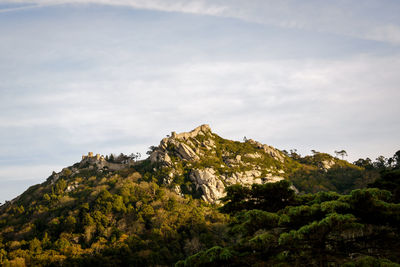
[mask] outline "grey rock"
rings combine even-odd
[[[336,164],[334,160],[332,159],[328,160],[324,160],[320,163],[322,164],[321,168],[325,170],[330,170],[328,169],[332,168],[332,166]]]
[[[215,171],[211,168],[209,168],[202,170],[193,170],[190,175],[191,180],[193,181],[197,189],[201,188],[203,194],[202,197],[205,201],[212,203],[216,202],[225,195],[225,187],[219,178],[215,175]]]
[[[150,160],[152,163],[161,162],[168,166],[170,166],[172,165],[172,161],[170,157],[167,152],[163,151],[155,150],[150,156]]]
[[[212,167],[191,169],[189,177],[193,183],[196,190],[201,193],[202,199],[210,203],[218,203],[220,198],[226,196],[225,187],[234,184],[249,186],[255,183],[260,184],[271,182],[276,182],[284,179],[281,175],[285,171],[274,168],[268,169],[262,168],[254,163],[244,160],[247,159],[261,159],[268,155],[272,157],[277,161],[284,162],[285,156],[281,151],[250,139],[246,141],[249,142],[260,150],[254,153],[249,153],[242,155],[232,151],[222,151],[223,164],[219,167],[223,169],[230,168],[244,169],[247,171],[237,171],[229,174],[220,174]],[[150,158],[152,163],[157,162],[172,169],[164,179],[164,183],[168,185],[173,185],[174,178],[178,175],[184,175],[176,173],[177,162],[172,161],[170,155],[174,155],[174,159],[178,158],[177,161],[185,161],[185,168],[189,168],[209,155],[216,155],[216,146],[214,138],[209,125],[202,125],[189,132],[180,133],[172,132],[170,136],[161,140],[160,145],[151,153]],[[180,188],[172,188],[177,194],[181,194]],[[195,138],[201,135],[201,138]]]
[[[200,159],[196,152],[192,150],[189,146],[183,143],[179,143],[178,150],[179,151],[177,151],[182,158],[182,159],[187,160],[198,160]]]
[[[249,186],[255,183],[260,184],[271,182],[277,182],[283,179],[283,177],[270,175],[266,177],[261,177],[261,172],[258,170],[251,170],[243,172],[238,172],[234,173],[228,177],[221,175],[217,175],[214,169],[210,168],[206,168],[201,170],[197,169],[191,171],[190,177],[192,181],[195,185],[197,190],[201,190],[202,198],[206,201],[210,203],[220,203],[219,199],[226,195],[225,186],[236,184],[240,184],[245,186]]]

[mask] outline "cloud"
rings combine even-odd
[[[100,7],[80,8],[84,1],[50,1],[63,6],[40,10],[40,16],[29,10],[12,10],[13,4],[6,7],[10,16],[0,15],[2,26],[0,30],[0,179],[24,179],[24,174],[44,180],[56,166],[67,166],[80,160],[80,155],[90,151],[103,154],[141,152],[144,157],[148,146],[157,144],[170,131],[188,131],[203,123],[209,123],[214,131],[224,137],[241,141],[244,135],[282,149],[298,148],[303,155],[311,149],[329,152],[340,149],[346,149],[351,160],[361,157],[391,156],[394,152],[400,125],[398,115],[400,51],[390,45],[344,37],[335,33],[357,36],[368,31],[377,39],[387,40],[396,36],[396,22],[383,21],[376,24],[358,14],[352,19],[353,7],[343,14],[343,23],[337,20],[344,7],[325,10],[322,5],[310,6],[292,6],[293,1],[266,2],[216,1],[187,1],[130,1],[131,7],[178,12],[170,13],[148,12]],[[123,1],[103,1],[102,4],[129,5]],[[213,16],[192,16],[184,13],[208,14]],[[41,1],[40,8],[51,2]],[[28,6],[40,2],[25,2]],[[225,17],[241,18],[234,21]],[[85,1],[88,4],[101,1]]]
[[[152,78],[132,76],[128,66],[108,66],[107,71],[115,74],[107,79],[98,81],[88,78],[71,82],[56,80],[47,82],[58,85],[59,91],[41,93],[14,100],[14,105],[24,104],[28,113],[22,118],[0,117],[2,127],[14,127],[17,131],[54,127],[58,131],[50,136],[60,136],[71,146],[94,146],[103,151],[110,149],[112,140],[121,140],[114,147],[131,145],[142,149],[155,144],[171,130],[186,131],[197,124],[209,123],[223,136],[239,140],[245,135],[282,148],[289,146],[306,149],[318,148],[329,152],[342,144],[347,146],[361,157],[367,141],[393,143],[393,139],[378,140],[386,135],[392,136],[398,129],[397,118],[387,115],[399,113],[397,102],[399,96],[398,85],[400,81],[396,71],[400,66],[400,56],[382,58],[365,55],[342,60],[282,60],[251,62],[209,62],[174,65],[167,69],[155,71]],[[371,125],[376,125],[376,129],[371,131]],[[41,106],[38,114],[36,106]],[[380,151],[385,154],[393,151]],[[102,76],[108,77],[105,71]],[[54,138],[48,137],[48,142]]]
[[[154,17],[148,17],[149,22],[138,22],[117,15],[96,20],[97,14],[90,16],[89,12],[83,12],[84,19],[71,16],[67,12],[61,23],[54,23],[51,16],[43,16],[43,21],[22,22],[2,29],[0,48],[1,89],[0,121],[2,137],[1,150],[9,153],[21,146],[28,155],[38,150],[47,155],[56,147],[69,147],[64,152],[72,159],[78,154],[93,150],[103,153],[145,151],[147,146],[156,144],[170,130],[185,131],[202,123],[210,123],[224,136],[239,140],[245,135],[279,147],[310,147],[328,151],[338,142],[357,145],[358,156],[367,151],[361,144],[367,137],[378,140],[379,133],[370,132],[370,124],[378,124],[389,136],[399,123],[384,114],[397,112],[399,55],[372,48],[373,53],[360,55],[358,46],[338,56],[318,56],[315,51],[322,49],[337,49],[342,39],[319,43],[317,38],[324,39],[325,35],[303,40],[307,35],[300,34],[298,39],[282,31],[276,33],[261,29],[255,31],[245,23],[230,25],[223,19],[182,17],[165,18],[154,23]],[[299,53],[285,47],[279,51],[282,44],[299,49]],[[300,50],[305,46],[312,52]],[[393,153],[387,148],[382,153]]]
[[[366,36],[372,40],[375,40],[385,42],[387,41],[394,44],[400,44],[400,28],[398,25],[388,24],[387,25],[383,25],[375,26],[371,27],[370,29],[366,31],[365,36]]]
[[[123,6],[142,9],[156,10],[170,12],[178,12],[211,15],[220,15],[226,7],[219,5],[213,5],[212,3],[205,1],[184,1],[180,0],[176,1],[144,0],[132,0],[134,1],[126,0],[39,0],[16,0],[14,1],[2,1],[8,3],[33,4],[35,5],[11,8],[6,8],[0,11],[1,12],[9,12],[32,8],[37,8],[56,5],[77,4],[83,4],[85,5],[92,4],[118,6]]]
[[[43,7],[42,5],[34,4],[30,5],[29,3],[28,5],[16,6],[18,7],[2,8],[0,9],[0,13],[5,13],[19,11],[33,9],[41,7]],[[50,5],[46,5],[44,6],[48,6]]]
[[[108,5],[171,12],[177,12],[216,16],[241,19],[246,21],[282,27],[332,33],[357,38],[389,43],[395,45],[400,45],[400,19],[394,19],[389,20],[386,18],[396,18],[400,9],[400,5],[395,2],[374,0],[363,3],[358,1],[336,2],[285,0],[281,1],[265,0],[248,1],[234,0],[221,0],[217,1],[203,0],[192,0],[188,1],[176,0],[39,0],[16,0],[11,3],[36,4],[36,6],[29,6],[4,9],[0,12],[16,11],[20,9],[70,4],[74,5],[91,4]]]
[[[7,166],[1,166],[0,171],[0,181],[31,180],[43,180],[44,177],[50,176],[53,170],[57,172],[61,171],[64,166],[54,165],[36,165],[32,166],[22,165],[11,165]]]

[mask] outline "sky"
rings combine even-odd
[[[143,158],[149,146],[156,145],[171,131],[189,131],[202,124],[209,124],[214,132],[225,138],[242,141],[244,136],[281,149],[297,149],[302,155],[309,154],[311,149],[332,154],[336,150],[347,150],[349,161],[369,157],[373,160],[380,155],[391,157],[400,147],[400,15],[400,2],[396,0],[335,0],[327,1],[305,0],[187,0],[183,1],[171,0],[0,0],[0,203],[14,198],[32,185],[43,182],[53,172],[80,161],[81,155],[91,151],[102,154],[142,152]]]

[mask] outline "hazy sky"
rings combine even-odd
[[[201,1],[147,0],[44,0],[0,1],[0,202],[11,199],[31,185],[44,181],[51,173],[79,161],[81,156],[89,151],[103,154],[140,152],[144,155],[149,146],[158,144],[160,140],[172,131],[188,131],[201,124],[208,123],[214,131],[223,137],[240,141],[245,136],[287,151],[296,147],[301,154],[308,154],[311,149],[331,153],[335,150],[346,149],[350,161],[363,157],[392,156],[400,147],[400,2],[396,0],[338,0],[334,1],[298,0],[205,0]]]

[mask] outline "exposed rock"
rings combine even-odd
[[[182,158],[182,159],[187,160],[198,160],[199,158],[199,157],[188,145],[181,143],[179,143],[178,150],[179,151],[177,151]]]
[[[136,165],[136,164],[141,161],[136,161],[132,158],[124,155],[116,157],[116,159],[112,162],[105,160],[104,156],[97,154],[95,155],[97,156],[90,156],[91,151],[90,153],[89,151],[89,156],[83,158],[79,164],[79,168],[82,169],[88,168],[89,169],[96,169],[100,171],[100,170],[105,169],[112,171],[117,171]]]
[[[261,177],[261,172],[257,170],[251,170],[243,172],[234,172],[231,176],[227,177],[223,175],[217,175],[213,168],[206,168],[201,170],[197,169],[191,171],[190,177],[193,182],[196,186],[196,190],[200,189],[202,193],[202,198],[206,201],[212,203],[219,203],[219,199],[226,195],[225,186],[236,184],[239,184],[249,186],[254,183],[258,184],[262,184],[270,182],[277,182],[284,179],[283,177],[270,175],[266,177]]]
[[[74,190],[78,187],[78,182],[74,182],[68,186],[65,191],[66,192],[70,192]]]
[[[212,139],[208,139],[206,140],[202,143],[200,144],[208,150],[211,150],[215,148],[216,147],[215,145],[215,141]]]
[[[186,140],[187,139],[195,137],[198,135],[204,135],[211,132],[209,125],[205,124],[202,125],[189,132],[185,132],[178,134],[176,132],[172,132],[171,134],[171,138],[180,139]]]
[[[174,192],[178,195],[183,196],[183,194],[181,190],[180,186],[176,185],[178,186],[173,187],[172,190]]]
[[[249,185],[254,183],[258,183],[258,184],[262,183],[262,181],[260,177],[261,176],[261,172],[258,170],[248,170],[250,171],[240,172],[236,172],[231,175],[231,176],[226,178],[226,183],[230,185],[235,184],[245,184]]]
[[[166,177],[163,178],[163,183],[168,185],[172,184],[172,181],[173,183],[175,177],[181,176],[184,174],[178,169],[172,168]]]
[[[332,159],[328,160],[325,160],[321,161],[322,167],[321,165],[322,169],[329,170],[332,166],[336,164],[334,160]]]
[[[245,154],[244,157],[255,159],[260,158],[262,158],[262,155],[258,153],[251,154],[249,153],[247,154]]]
[[[256,146],[257,148],[262,149],[268,154],[274,158],[280,161],[280,162],[284,162],[284,158],[285,156],[283,153],[276,149],[270,146],[262,144],[252,139],[248,139],[247,142]]]
[[[154,151],[150,156],[150,161],[153,163],[157,162],[161,162],[168,166],[172,165],[172,162],[170,157],[167,152],[156,150],[158,151]]]
[[[203,193],[202,198],[206,201],[212,203],[216,202],[218,199],[222,198],[225,194],[225,187],[221,180],[215,175],[215,171],[211,168],[208,168],[203,170],[193,170],[190,175],[190,177],[195,184],[196,185],[196,189],[201,188]]]
[[[199,146],[204,146],[208,148],[208,149],[212,149],[215,144],[213,140],[205,140],[202,144],[197,140],[193,138],[199,135],[205,135],[212,132],[209,126],[205,124],[198,127],[191,131],[178,134],[176,132],[172,132],[170,137],[164,138],[161,141],[159,146],[151,153],[150,158],[152,163],[156,162],[160,162],[166,165],[171,165],[171,160],[168,154],[168,150],[172,147],[174,151],[170,152],[176,152],[178,156],[185,160],[190,161],[195,161],[200,159],[201,152],[200,151]],[[190,147],[195,147],[195,151]],[[187,144],[183,143],[186,142]]]
[[[294,190],[296,194],[299,194],[299,190],[293,185],[292,186],[291,184],[290,189]]]
[[[243,162],[242,161],[242,157],[241,155],[237,155],[233,158],[229,157],[231,156],[225,155],[227,156],[223,156],[223,162],[229,167],[233,167],[246,164]]]
[[[168,140],[169,142],[170,138],[163,138],[160,142],[160,144],[158,148],[160,150],[166,150],[168,146]],[[154,153],[156,151],[155,149]]]
[[[169,176],[167,176],[163,179],[163,183],[168,185],[172,183],[174,179],[172,178],[174,178],[174,174],[175,173],[171,172],[167,175]]]
[[[219,150],[217,155],[216,135],[212,133],[209,125],[202,125],[189,132],[180,133],[172,132],[170,136],[161,140],[160,145],[154,150],[150,156],[150,161],[153,163],[157,162],[172,169],[167,176],[163,178],[165,184],[174,186],[173,182],[176,175],[184,175],[176,173],[179,160],[184,162],[185,169],[190,172],[189,177],[192,181],[204,200],[211,203],[218,203],[219,199],[225,196],[225,187],[234,184],[239,184],[249,186],[254,183],[259,184],[270,182],[276,182],[284,179],[281,175],[285,172],[272,166],[265,166],[261,167],[248,159],[262,159],[266,157],[271,157],[277,161],[284,162],[285,155],[278,150],[250,139],[248,140],[257,150],[251,153],[241,154],[233,150]],[[191,169],[191,166],[201,163],[206,166],[202,168]],[[237,147],[239,144],[226,140],[230,144]],[[179,189],[172,189],[181,195],[180,186]],[[234,172],[229,171],[229,168],[234,168]],[[218,165],[219,172],[215,171]],[[225,174],[222,170],[223,169],[227,170]],[[215,156],[215,163],[212,161]]]
[[[262,178],[264,183],[275,182],[277,182],[283,180],[285,179],[283,177],[270,174],[267,174],[266,177],[264,177]]]

